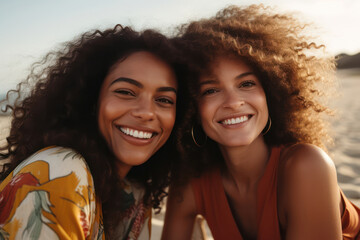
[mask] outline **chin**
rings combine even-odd
[[[144,161],[139,161],[135,160],[130,163],[132,164],[128,164],[133,167],[139,166],[147,162],[149,159],[148,159]]]
[[[229,141],[224,141],[222,145],[225,147],[239,147],[251,145],[254,141],[252,140],[247,140],[243,139],[245,140]]]
[[[138,166],[142,164],[143,164],[149,160],[151,156],[141,154],[141,155],[130,154],[132,155],[128,156],[130,155],[117,154],[116,157],[122,166],[123,165],[129,166],[131,167]]]

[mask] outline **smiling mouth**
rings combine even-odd
[[[223,120],[218,123],[220,123],[224,125],[232,125],[242,123],[249,120],[252,116],[253,115],[245,115],[243,116],[234,118],[230,118]]]
[[[117,127],[120,131],[126,135],[136,138],[141,139],[149,139],[158,134],[154,132],[150,132],[138,130],[126,127],[122,127],[118,126]]]

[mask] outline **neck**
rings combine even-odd
[[[256,140],[249,145],[236,147],[227,147],[221,146],[220,148],[225,161],[226,166],[226,170],[224,173],[224,177],[234,182],[239,186],[243,186],[247,188],[250,188],[257,185],[263,174],[269,159],[270,150],[268,146],[266,145],[262,136],[259,136]]]
[[[120,178],[123,179],[125,178],[128,173],[131,169],[132,166],[126,165],[121,163],[117,163],[117,172]]]

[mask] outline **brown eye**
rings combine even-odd
[[[135,95],[131,90],[125,89],[118,89],[113,92],[123,95],[131,96],[135,96]]]
[[[168,98],[162,97],[163,98],[159,98],[155,100],[160,103],[165,104],[173,105],[174,103],[174,101]]]
[[[212,88],[204,90],[201,94],[201,96],[210,95],[215,93],[219,91],[218,90],[214,88]]]
[[[244,88],[248,88],[256,85],[255,81],[253,81],[247,80],[249,81],[245,81],[241,82],[240,87]]]

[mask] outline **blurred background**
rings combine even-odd
[[[245,5],[262,3],[271,6],[275,6],[281,11],[298,12],[300,17],[308,22],[313,22],[318,28],[315,34],[326,44],[328,50],[333,54],[347,53],[351,55],[360,52],[360,31],[356,28],[360,20],[360,1],[356,0],[223,0],[134,0],[130,1],[120,0],[106,0],[102,1],[90,0],[68,0],[56,1],[38,0],[34,1],[18,0],[14,1],[0,0],[0,100],[9,88],[14,88],[19,81],[27,74],[31,63],[35,62],[48,52],[59,47],[62,42],[68,41],[86,31],[97,28],[104,29],[113,26],[118,23],[131,26],[138,30],[146,28],[155,28],[167,33],[171,33],[173,28],[192,19],[211,16],[220,9],[231,4]]]
[[[93,29],[103,29],[111,27],[119,23],[140,30],[147,28],[155,28],[167,34],[173,33],[173,29],[180,24],[193,20],[214,15],[218,10],[231,4],[244,5],[264,3],[262,4],[275,7],[280,11],[293,12],[306,22],[313,23],[318,27],[314,33],[327,48],[330,53],[337,56],[340,97],[334,98],[333,104],[338,110],[338,114],[332,124],[335,143],[330,149],[330,153],[337,167],[338,179],[341,187],[347,196],[360,206],[360,58],[360,33],[358,26],[360,19],[360,1],[356,0],[264,0],[260,1],[252,0],[150,0],[106,0],[102,1],[88,0],[64,0],[60,1],[38,0],[34,1],[18,0],[12,1],[0,0],[0,101],[5,98],[7,91],[15,88],[18,83],[24,80],[29,72],[31,64],[41,59],[47,52],[59,48],[63,42],[69,41],[84,32]],[[8,115],[0,112],[0,144],[4,144],[4,140],[8,133],[11,119]],[[163,213],[154,220],[154,239],[158,239],[161,229]],[[5,103],[0,103],[1,108]]]

